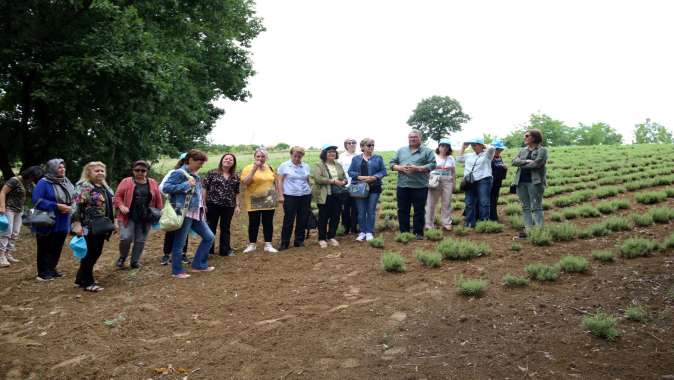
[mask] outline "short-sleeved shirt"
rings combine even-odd
[[[22,212],[26,199],[27,194],[27,190],[24,185],[22,181],[17,177],[11,177],[5,184],[10,190],[6,195],[5,202],[6,208],[14,212]]]
[[[417,166],[422,166],[430,171],[434,169],[435,165],[435,157],[434,152],[425,146],[421,146],[414,150],[407,146],[399,149],[391,160],[391,168],[395,165],[405,165],[409,164]],[[399,172],[397,179],[397,186],[403,188],[428,188],[429,172],[419,172],[407,173]]]
[[[311,195],[311,188],[308,179],[311,174],[311,170],[309,165],[305,163],[300,163],[300,165],[296,165],[289,160],[280,165],[278,168],[278,176],[284,176],[283,187],[284,195],[297,196]]]
[[[449,156],[442,158],[438,155],[436,155],[436,167],[431,173],[443,176],[454,176],[455,168],[455,161],[453,157]]]
[[[203,181],[203,185],[207,192],[207,197],[206,202],[225,207],[236,207],[236,197],[240,191],[240,179],[235,173],[226,178],[216,170],[209,172]]]
[[[243,194],[244,205],[247,211],[251,211],[272,210],[276,208],[276,204],[278,197],[275,186],[276,173],[267,165],[264,170],[257,170],[254,175],[251,183],[247,185]],[[247,178],[253,168],[253,163],[243,168],[241,175],[242,180]]]

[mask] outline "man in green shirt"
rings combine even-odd
[[[417,239],[422,241],[425,214],[425,210],[428,188],[429,172],[435,168],[436,162],[434,152],[427,147],[421,145],[422,136],[420,131],[412,130],[408,135],[408,146],[400,148],[390,162],[391,169],[398,172],[397,187],[397,200],[399,227],[401,232],[410,232],[410,212],[413,205],[414,208],[413,229]]]

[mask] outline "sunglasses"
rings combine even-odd
[[[148,171],[145,169],[133,169],[134,172],[144,173]]]
[[[376,145],[373,144],[367,144],[366,147],[372,148]]]
[[[525,134],[524,137],[526,138],[531,137],[529,134]]]

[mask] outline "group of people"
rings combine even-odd
[[[162,264],[171,264],[173,278],[190,278],[183,264],[189,263],[186,254],[188,236],[191,231],[202,238],[191,262],[191,273],[210,272],[215,268],[208,265],[209,254],[215,254],[215,234],[219,226],[220,235],[217,253],[221,256],[235,256],[230,240],[230,228],[233,217],[240,213],[242,203],[248,214],[248,243],[242,253],[256,252],[260,223],[263,231],[264,251],[274,253],[291,248],[304,246],[307,228],[312,226],[311,202],[318,206],[317,228],[319,247],[340,246],[336,236],[340,220],[346,234],[355,234],[358,242],[374,239],[376,210],[387,169],[397,172],[397,206],[400,232],[413,232],[420,241],[425,229],[436,228],[436,207],[440,203],[440,226],[446,230],[452,230],[451,200],[455,185],[456,161],[465,164],[461,187],[465,194],[465,226],[474,227],[478,220],[497,220],[496,206],[502,182],[506,178],[507,169],[500,155],[505,148],[501,140],[487,146],[481,137],[464,142],[455,160],[450,141],[442,138],[434,151],[422,144],[422,134],[414,129],[408,135],[408,144],[398,150],[387,166],[383,158],[374,153],[375,142],[372,138],[344,140],[344,152],[339,153],[336,145],[323,145],[319,161],[311,166],[303,161],[305,150],[297,146],[290,148],[290,159],[275,168],[268,164],[268,152],[261,148],[254,151],[254,161],[237,173],[237,157],[231,153],[223,154],[217,168],[202,176],[198,173],[209,157],[195,148],[183,154],[176,165],[159,184],[148,176],[150,164],[142,160],[132,163],[132,176],[123,179],[114,192],[106,182],[106,164],[97,161],[85,164],[79,181],[74,186],[66,176],[65,162],[58,158],[47,161],[45,173],[39,166],[29,167],[17,176],[6,181],[0,192],[0,214],[7,216],[8,228],[0,234],[0,267],[19,261],[12,255],[21,225],[21,216],[27,195],[32,192],[33,209],[48,215],[53,223],[31,227],[37,242],[37,281],[49,281],[62,276],[57,267],[63,246],[69,233],[85,238],[87,249],[74,283],[86,291],[97,292],[104,290],[94,279],[93,268],[112,233],[119,232],[119,257],[115,266],[124,268],[130,252],[130,266],[138,269],[148,233],[159,220],[165,199],[183,219],[181,227],[165,234]],[[528,130],[524,136],[524,147],[511,162],[518,169],[510,190],[518,194],[523,207],[525,232],[515,238],[526,238],[526,230],[543,223],[542,198],[545,185],[547,150],[541,146],[543,136],[539,130]],[[272,243],[274,213],[280,202],[284,211],[280,242],[276,249]],[[412,207],[415,211],[410,225]],[[466,152],[469,145],[473,152]]]

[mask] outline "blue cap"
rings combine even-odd
[[[323,144],[321,148],[321,152],[322,151],[330,149],[334,149],[336,150],[338,149],[337,146],[336,146],[332,144]]]
[[[479,144],[484,145],[484,138],[482,137],[474,137],[474,138],[466,140],[465,143],[475,144]]]
[[[440,145],[443,144],[447,145],[451,147],[451,143],[449,139],[447,138],[442,138],[439,142],[438,144]]]
[[[496,139],[494,140],[493,140],[491,145],[495,148],[498,149],[502,150],[506,149],[506,147],[502,139]]]

